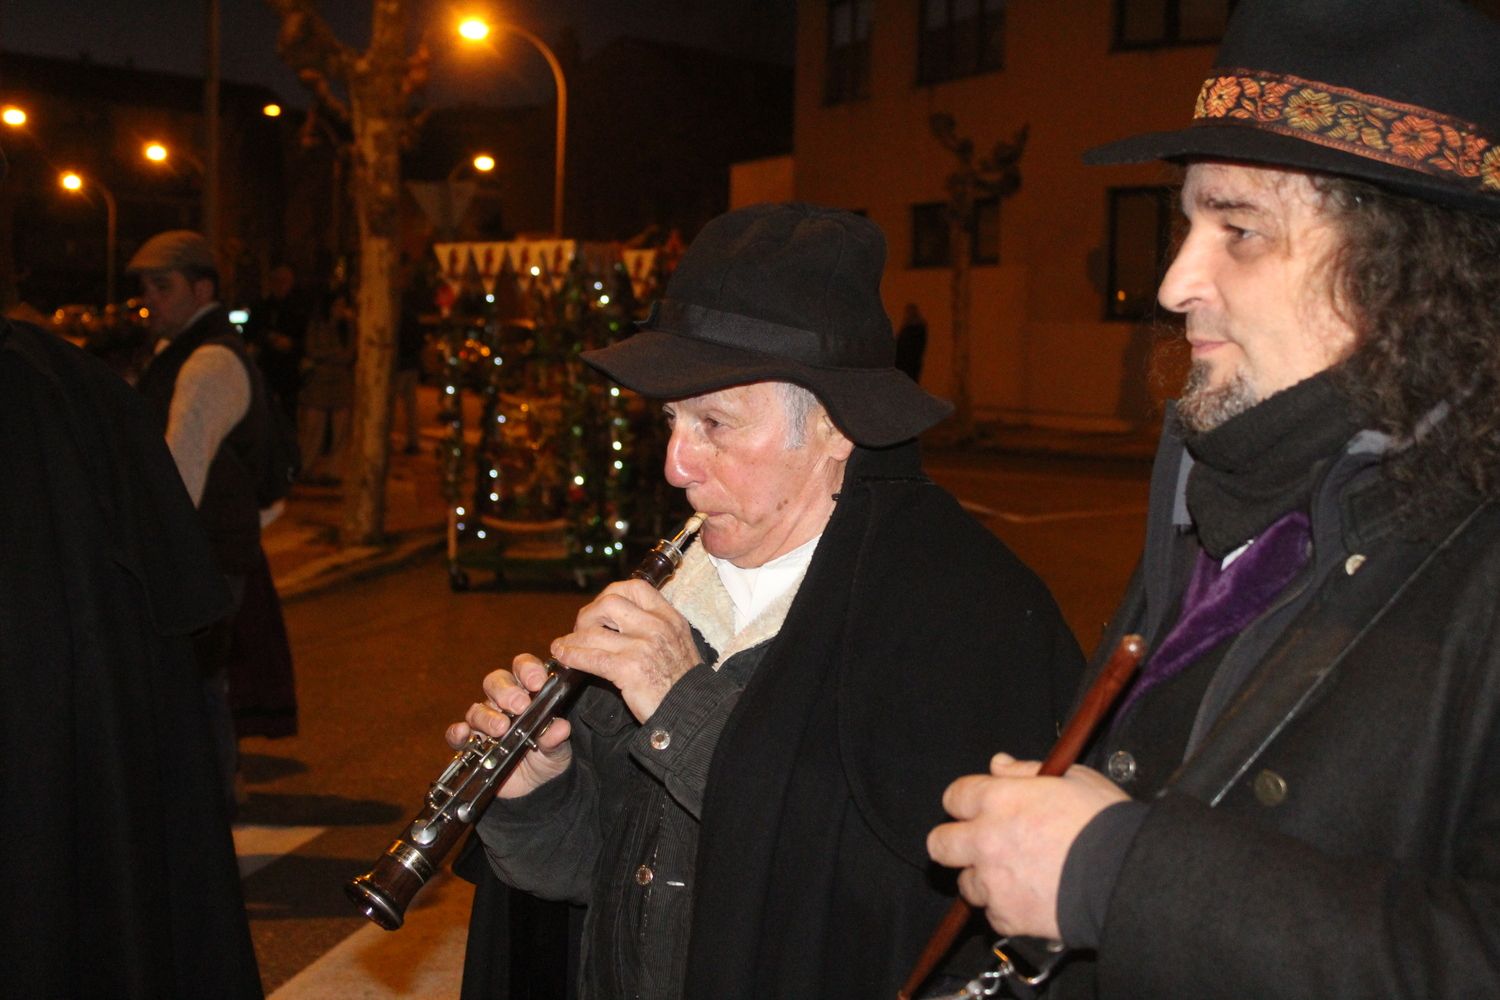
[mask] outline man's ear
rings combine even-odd
[[[825,442],[830,456],[838,461],[847,461],[852,453],[854,444],[832,420],[826,408],[820,407],[817,411],[816,421],[817,433]]]
[[[191,282],[191,286],[194,299],[200,306],[213,301],[217,297],[214,281],[210,278],[197,278]]]

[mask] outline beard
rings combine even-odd
[[[1227,383],[1212,387],[1210,366],[1202,362],[1194,362],[1191,367],[1184,389],[1177,403],[1177,414],[1184,427],[1192,432],[1201,433],[1209,431],[1258,404],[1262,400],[1242,370],[1237,370]]]

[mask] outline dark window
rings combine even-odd
[[[1004,60],[1004,28],[1005,0],[918,0],[920,13],[918,65],[918,83],[930,84],[1002,68]]]
[[[873,0],[830,0],[828,11],[828,34],[825,88],[825,103],[836,104],[869,97],[869,43]]]
[[[1206,44],[1220,40],[1236,0],[1116,0],[1115,19],[1115,49],[1121,49]]]
[[[1174,215],[1174,190],[1166,187],[1109,189],[1109,231],[1107,295],[1104,313],[1106,319],[1138,321],[1153,317],[1158,286],[1165,267]]]
[[[926,267],[948,267],[951,261],[950,236],[946,202],[932,202],[912,205],[912,243],[911,266],[915,268]],[[999,260],[999,199],[994,197],[976,200],[969,227],[971,242],[971,263],[975,265],[997,264]]]

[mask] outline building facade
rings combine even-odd
[[[972,239],[969,386],[978,420],[1101,431],[1149,430],[1158,418],[1160,398],[1176,391],[1183,365],[1170,315],[1155,307],[1154,292],[1169,245],[1175,207],[1174,171],[1160,165],[1085,167],[1080,160],[1085,149],[1136,132],[1180,127],[1191,115],[1193,97],[1208,71],[1233,0],[804,0],[799,4],[792,196],[864,212],[885,230],[891,247],[882,293],[893,318],[914,302],[926,317],[930,329],[923,383],[941,396],[953,393],[951,269],[947,258],[946,183],[960,159],[932,133],[932,115],[951,115],[958,137],[972,141],[976,159],[1027,129],[1018,190],[1007,198],[978,200],[969,229]]]

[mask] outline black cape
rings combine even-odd
[[[0,321],[0,463],[7,480],[0,492],[0,673],[6,686],[1,713],[0,829],[6,830],[7,870],[0,887],[0,982],[35,997],[258,997],[262,994],[189,637],[229,611],[229,596],[165,443],[140,398],[100,361],[37,328]]]
[[[1002,750],[1023,758],[1042,758],[1053,743],[1083,664],[1081,652],[1046,588],[996,537],[961,510],[956,500],[921,474],[916,444],[881,451],[855,450],[838,504],[787,619],[723,731],[707,782],[685,997],[723,1000],[804,996],[828,1000],[894,996],[955,894],[953,874],[928,860],[924,838],[945,817],[941,792],[955,777],[987,771],[990,755]],[[986,929],[977,917],[970,928],[970,952],[950,957],[949,970],[967,977],[982,966]]]

